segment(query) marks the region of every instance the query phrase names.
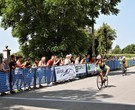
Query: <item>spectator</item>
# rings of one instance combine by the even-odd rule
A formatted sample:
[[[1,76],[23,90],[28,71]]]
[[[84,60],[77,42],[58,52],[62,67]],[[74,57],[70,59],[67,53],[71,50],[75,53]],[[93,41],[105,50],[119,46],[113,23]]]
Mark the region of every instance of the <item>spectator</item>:
[[[64,62],[62,58],[59,58],[58,66],[60,66],[64,65]]]
[[[16,80],[17,88],[17,92],[23,91],[22,88],[22,87],[24,80],[23,69],[24,67],[21,62],[22,61],[22,57],[20,56],[17,57],[16,66],[15,72]]]
[[[32,88],[31,89],[32,76],[31,71],[30,73],[31,63],[30,58],[28,58],[28,60],[27,58],[23,64],[24,68],[23,70],[24,72],[24,87],[28,86],[28,89],[25,90],[31,90]]]
[[[27,60],[26,58],[26,60],[23,64],[24,67],[27,68],[31,68],[31,62],[29,57]]]
[[[0,68],[2,72],[5,72],[3,73],[8,74],[10,70],[9,63],[8,65],[8,60],[7,59],[3,59],[3,61]],[[6,82],[7,80],[6,75],[3,75],[2,81],[3,79],[2,85],[0,85],[0,86],[4,86],[2,87],[7,88]],[[3,92],[1,92],[1,95],[7,95],[7,93]]]
[[[42,57],[38,64],[38,67],[45,67],[46,65],[46,58],[44,57]]]
[[[66,55],[65,62],[64,60],[64,65],[68,65],[71,64],[71,59],[70,61],[71,56],[70,55]]]
[[[54,63],[57,63],[55,62],[56,56],[52,55],[51,59],[49,61],[48,59],[47,66],[51,66],[50,67],[54,65]]]
[[[71,62],[71,64],[75,64],[75,60],[73,56],[71,55],[73,54],[69,54],[69,58]]]
[[[13,91],[13,86],[15,82],[15,76],[14,71],[16,67],[16,65],[15,56],[13,55],[11,55],[11,59],[9,64],[10,70],[11,68],[10,73],[9,81],[10,83],[10,93],[15,93],[14,89]]]
[[[6,93],[2,93],[2,88],[3,84],[2,86],[2,80],[0,76],[0,89],[1,95],[5,95],[4,94],[6,95]],[[3,72],[1,61],[0,64],[0,75],[4,73]]]
[[[4,72],[4,73],[8,73],[10,70],[9,63],[8,65],[8,61],[5,57],[5,59],[3,59],[2,68]]]
[[[39,88],[43,88],[42,84],[41,86],[41,81],[43,77],[45,74],[46,60],[46,58],[44,57],[42,57],[38,64],[38,68],[39,67],[37,70],[39,78]]]
[[[0,72],[4,72],[2,70],[2,65],[0,61]]]
[[[11,59],[9,65],[10,69],[14,69],[13,70],[16,68],[16,64],[15,57],[14,55],[11,55]]]
[[[53,84],[51,84],[53,77],[51,70],[51,68],[54,64],[55,66],[56,61],[55,63],[56,57],[57,56],[52,55],[51,59],[49,61],[48,59],[46,71],[47,82],[47,86],[51,86]],[[54,79],[55,79],[55,78],[54,77]]]
[[[16,67],[21,69],[25,67],[24,66],[21,62],[21,58],[23,57],[19,56],[18,55],[16,63]]]
[[[60,61],[59,57],[58,59],[57,56],[53,56],[56,58],[54,58],[54,62],[53,65],[56,66],[54,65],[58,66]]]
[[[35,60],[34,65],[33,63],[32,68],[38,68],[39,61],[37,60]]]
[[[80,62],[80,64],[86,64],[86,58],[83,58]]]
[[[80,62],[79,63],[80,59],[80,56],[77,56],[76,60],[75,58],[75,64],[79,64]]]
[[[93,56],[90,61],[90,63],[96,63],[96,58],[97,57]]]
[[[86,63],[89,63],[90,61],[90,57],[89,53],[86,57]]]

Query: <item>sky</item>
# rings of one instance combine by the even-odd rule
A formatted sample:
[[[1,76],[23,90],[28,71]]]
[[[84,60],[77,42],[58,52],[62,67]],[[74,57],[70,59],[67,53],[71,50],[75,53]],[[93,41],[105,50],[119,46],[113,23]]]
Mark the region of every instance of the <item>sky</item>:
[[[113,48],[117,45],[119,45],[121,49],[125,47],[130,44],[135,44],[135,11],[134,13],[135,7],[135,0],[121,0],[121,2],[118,6],[119,10],[120,8],[120,12],[117,16],[113,15],[107,16],[102,15],[97,19],[96,20],[95,28],[97,29],[101,27],[103,23],[107,23],[111,28],[116,30],[117,36],[117,37],[113,43]],[[0,52],[1,54],[7,44],[10,50],[11,48],[11,53],[15,53],[15,52],[19,51],[19,46],[18,39],[12,37],[11,28],[6,30],[5,30],[2,28],[0,28]]]

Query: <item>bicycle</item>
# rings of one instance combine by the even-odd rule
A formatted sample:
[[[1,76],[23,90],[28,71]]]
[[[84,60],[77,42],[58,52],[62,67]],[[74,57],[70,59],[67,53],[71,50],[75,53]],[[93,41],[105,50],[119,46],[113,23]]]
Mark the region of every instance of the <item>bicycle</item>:
[[[100,91],[103,87],[104,85],[104,87],[108,87],[108,76],[105,76],[105,73],[107,72],[103,72],[103,77],[106,77],[104,80],[99,73],[98,71],[97,80],[97,86]]]

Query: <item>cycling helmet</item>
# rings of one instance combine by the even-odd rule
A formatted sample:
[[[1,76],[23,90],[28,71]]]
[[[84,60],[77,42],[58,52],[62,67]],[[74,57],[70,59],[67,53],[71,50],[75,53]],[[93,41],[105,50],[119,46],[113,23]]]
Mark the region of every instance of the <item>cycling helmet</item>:
[[[126,58],[124,55],[122,58],[122,60]]]
[[[99,55],[95,58],[98,60],[101,59],[101,55]]]

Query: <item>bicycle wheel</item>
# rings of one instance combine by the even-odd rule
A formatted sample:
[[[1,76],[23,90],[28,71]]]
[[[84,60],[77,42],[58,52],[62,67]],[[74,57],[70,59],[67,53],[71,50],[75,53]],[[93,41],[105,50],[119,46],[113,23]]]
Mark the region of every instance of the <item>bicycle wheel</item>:
[[[107,87],[108,87],[108,76],[106,76],[106,80],[104,82],[104,86]]]
[[[97,86],[99,90],[101,90],[103,85],[103,83],[102,79],[100,75],[98,75],[97,78]]]

